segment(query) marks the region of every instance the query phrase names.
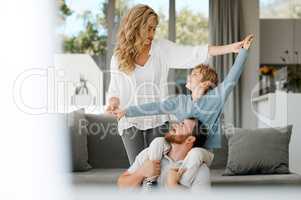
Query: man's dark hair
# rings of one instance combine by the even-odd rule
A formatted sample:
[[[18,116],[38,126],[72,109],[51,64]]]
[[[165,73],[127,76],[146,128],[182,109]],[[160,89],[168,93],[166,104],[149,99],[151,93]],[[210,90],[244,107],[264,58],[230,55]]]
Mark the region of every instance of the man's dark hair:
[[[193,145],[193,147],[203,147],[205,144],[208,137],[208,130],[207,128],[202,122],[195,118],[190,118],[188,119],[193,120],[197,123],[196,124],[192,132],[192,135],[195,136],[196,139]]]

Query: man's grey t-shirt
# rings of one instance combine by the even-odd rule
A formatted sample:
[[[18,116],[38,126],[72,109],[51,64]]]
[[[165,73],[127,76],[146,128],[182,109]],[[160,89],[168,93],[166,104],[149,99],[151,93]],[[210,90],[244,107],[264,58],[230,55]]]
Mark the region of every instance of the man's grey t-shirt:
[[[169,157],[167,153],[165,153],[161,160],[161,172],[159,177],[158,178],[158,185],[163,187],[166,185],[167,175],[170,168],[181,166],[181,165],[183,161],[175,161]],[[191,188],[191,189],[206,188],[210,187],[210,173],[209,169],[206,164],[202,164],[200,167],[198,172],[192,183]],[[129,173],[133,173],[141,167],[146,159],[148,158],[148,148],[147,148],[140,152],[136,158],[134,163],[129,167],[128,171]]]

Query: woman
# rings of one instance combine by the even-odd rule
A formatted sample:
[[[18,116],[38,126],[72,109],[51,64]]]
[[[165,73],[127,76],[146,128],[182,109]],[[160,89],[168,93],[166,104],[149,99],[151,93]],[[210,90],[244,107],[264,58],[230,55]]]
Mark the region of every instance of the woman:
[[[211,56],[219,55],[229,53],[237,53],[242,46],[243,42],[239,42],[223,46],[211,46],[207,45],[199,46],[181,46],[167,40],[153,40],[158,22],[158,16],[153,9],[146,5],[139,4],[132,8],[122,20],[117,37],[117,46],[111,60],[111,79],[108,94],[108,98],[107,113],[113,113],[116,109],[161,100],[168,97],[168,85],[167,81],[168,71],[171,68],[180,68],[187,69],[204,62]],[[162,115],[158,116],[154,116],[131,118],[122,118],[119,122],[118,127],[131,165],[138,153],[148,146],[155,137],[161,136],[168,131],[167,124],[171,117],[167,115]]]

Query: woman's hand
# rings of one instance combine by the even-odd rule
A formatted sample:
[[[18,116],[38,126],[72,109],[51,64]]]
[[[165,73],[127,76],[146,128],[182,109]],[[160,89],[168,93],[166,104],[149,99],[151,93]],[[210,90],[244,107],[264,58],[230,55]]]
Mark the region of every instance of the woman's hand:
[[[120,101],[118,97],[111,97],[108,102],[108,104],[106,108],[106,113],[114,115],[114,111],[118,110],[120,105]]]
[[[254,38],[254,36],[255,35],[251,34],[249,35],[242,41],[231,44],[231,48],[233,53],[238,53],[241,48],[249,49],[248,48],[250,47],[251,43]],[[246,46],[244,46],[248,40],[249,42],[250,43]]]
[[[244,41],[240,41],[238,42],[237,42],[230,44],[231,52],[236,53],[240,52],[239,51],[243,46]]]
[[[250,45],[251,45],[254,38],[254,36],[255,35],[251,34],[249,35],[245,38],[243,42],[244,42],[243,45],[244,50],[245,49],[249,49]]]
[[[225,55],[223,54],[234,53],[238,53],[241,48],[243,47],[243,42],[245,41],[240,41],[231,44],[219,46],[213,46],[209,45],[208,48],[208,53],[210,56]]]
[[[168,170],[166,185],[169,188],[174,188],[178,186],[180,179],[181,178],[183,174],[186,170],[181,168],[170,168],[169,172]]]

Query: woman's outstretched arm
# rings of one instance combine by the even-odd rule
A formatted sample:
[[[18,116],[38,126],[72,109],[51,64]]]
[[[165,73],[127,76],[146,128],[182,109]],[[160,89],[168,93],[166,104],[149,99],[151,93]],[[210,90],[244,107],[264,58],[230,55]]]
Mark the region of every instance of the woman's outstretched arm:
[[[195,46],[187,45],[183,45],[177,44],[168,40],[162,39],[158,41],[159,47],[162,57],[168,68],[178,68],[187,69],[192,68],[196,65],[202,63],[207,63],[209,58],[212,56],[220,55],[230,53],[237,53],[242,46],[243,42],[238,42],[231,44],[221,46],[205,45],[199,45]]]
[[[208,53],[210,56],[214,56],[226,54],[231,53],[238,53],[240,48],[242,48],[243,44],[243,41],[239,41],[241,42],[237,42],[230,44],[226,45],[218,46],[209,45],[208,49]]]

